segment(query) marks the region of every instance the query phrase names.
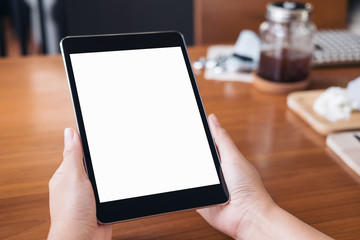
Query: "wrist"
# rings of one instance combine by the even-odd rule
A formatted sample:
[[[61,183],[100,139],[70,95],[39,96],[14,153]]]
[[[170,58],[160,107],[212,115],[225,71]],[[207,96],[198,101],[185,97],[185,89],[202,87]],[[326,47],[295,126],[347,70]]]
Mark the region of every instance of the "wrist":
[[[281,208],[271,200],[271,201],[264,204],[262,208],[258,208],[258,210],[252,213],[249,218],[247,223],[240,227],[238,233],[236,239],[250,239],[254,240],[259,239],[274,239],[278,240],[285,239],[310,239],[327,240],[331,238],[312,227],[308,225],[286,211]],[[248,229],[244,229],[245,226]]]
[[[266,195],[258,199],[263,199],[263,200],[248,210],[247,214],[243,217],[237,229],[236,239],[254,239],[252,240],[261,239],[270,239],[263,237],[267,235],[264,230],[271,228],[272,222],[272,216],[281,209],[271,198],[268,194],[263,194]]]

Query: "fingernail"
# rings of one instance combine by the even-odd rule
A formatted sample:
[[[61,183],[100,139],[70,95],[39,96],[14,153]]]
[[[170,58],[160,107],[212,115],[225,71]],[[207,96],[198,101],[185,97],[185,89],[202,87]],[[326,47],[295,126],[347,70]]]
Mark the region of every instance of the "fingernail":
[[[210,116],[213,122],[216,126],[221,126],[221,125],[217,118],[215,114],[211,114]]]
[[[67,128],[64,130],[64,134],[65,144],[73,139],[74,135],[73,129],[69,128]]]

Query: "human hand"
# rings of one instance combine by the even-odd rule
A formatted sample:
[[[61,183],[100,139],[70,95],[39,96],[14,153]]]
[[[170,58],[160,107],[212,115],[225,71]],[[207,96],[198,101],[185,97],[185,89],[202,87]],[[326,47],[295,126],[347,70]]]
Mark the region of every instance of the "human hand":
[[[218,149],[221,161],[221,165],[224,176],[230,195],[230,201],[226,204],[197,210],[200,214],[209,224],[233,238],[237,238],[240,234],[244,234],[244,231],[249,228],[252,223],[254,216],[275,204],[265,189],[258,173],[251,163],[247,161],[239,151],[234,143],[229,136],[224,128],[223,129],[216,117],[213,114],[209,116],[209,123],[213,137]]]
[[[222,128],[215,115],[209,115],[209,122],[212,134],[219,151],[221,161],[221,165],[224,176],[230,195],[230,201],[226,204],[197,210],[201,215],[209,224],[228,235],[236,239],[250,239],[254,240],[259,239],[320,239],[330,239],[329,237],[301,221],[275,204],[270,196],[264,188],[261,178],[256,170],[243,156],[239,151],[227,133],[225,129]]]
[[[91,184],[85,171],[83,163],[83,154],[79,136],[73,129],[67,128],[64,133],[65,137],[64,157],[63,161],[52,177],[49,183],[50,197],[50,204],[51,226],[48,239],[82,239],[111,239],[112,233],[112,229],[111,225],[98,225],[96,217],[96,211],[95,200]]]

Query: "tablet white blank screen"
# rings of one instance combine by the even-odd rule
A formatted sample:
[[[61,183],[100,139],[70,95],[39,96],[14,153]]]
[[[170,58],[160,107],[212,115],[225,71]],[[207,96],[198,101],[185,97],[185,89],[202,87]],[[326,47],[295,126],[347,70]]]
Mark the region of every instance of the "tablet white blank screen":
[[[210,185],[219,184],[218,178],[211,153],[180,46],[162,48],[86,53],[70,54],[81,109],[96,181],[100,202],[105,202]]]

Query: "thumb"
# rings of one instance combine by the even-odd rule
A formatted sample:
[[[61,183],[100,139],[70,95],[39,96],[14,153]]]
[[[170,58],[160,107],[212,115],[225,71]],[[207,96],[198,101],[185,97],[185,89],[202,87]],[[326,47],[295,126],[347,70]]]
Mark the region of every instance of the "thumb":
[[[86,173],[84,168],[83,159],[83,154],[82,147],[79,135],[78,134],[74,129],[70,128],[66,128],[64,131],[64,144],[63,161],[62,166],[63,164],[63,169],[64,171],[69,173],[71,172],[76,174],[79,176],[86,176]]]
[[[217,118],[214,114],[210,114],[208,118],[209,118],[209,125],[217,147],[218,147],[220,158],[222,163],[231,164],[237,163],[239,159],[244,159],[243,155],[240,153],[237,147],[230,137],[227,132],[221,125]]]

